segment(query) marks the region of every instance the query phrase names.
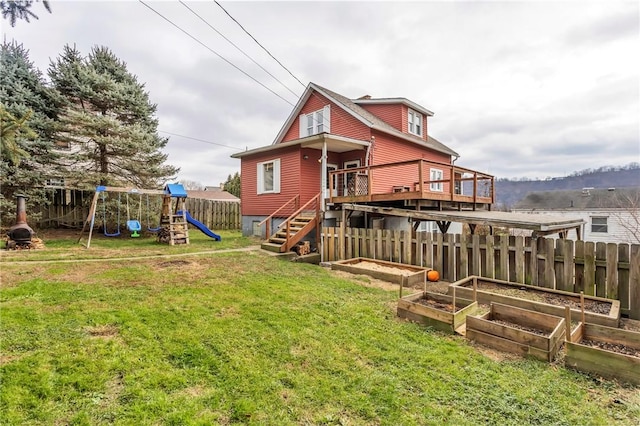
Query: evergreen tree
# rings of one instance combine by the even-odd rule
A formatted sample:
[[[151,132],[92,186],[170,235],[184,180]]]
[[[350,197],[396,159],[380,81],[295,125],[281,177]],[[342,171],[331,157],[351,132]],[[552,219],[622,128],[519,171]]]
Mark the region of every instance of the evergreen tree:
[[[23,46],[15,42],[2,44],[0,54],[0,115],[2,134],[2,149],[0,161],[0,210],[2,214],[0,220],[4,226],[12,224],[15,218],[15,200],[13,195],[17,192],[24,193],[29,197],[27,207],[28,211],[34,211],[33,207],[46,205],[47,199],[44,189],[45,179],[56,175],[56,155],[52,150],[57,114],[60,102],[56,92],[47,87],[39,70],[29,61],[28,52]],[[30,214],[30,219],[37,220],[37,216]]]
[[[23,19],[30,23],[30,18],[40,19],[30,9],[34,1],[32,0],[0,0],[0,9],[2,12],[3,18],[7,19],[8,18],[12,27],[14,27],[18,19]],[[46,10],[51,14],[51,9],[48,0],[43,0],[43,4]]]
[[[62,54],[50,66],[49,75],[55,87],[68,101],[61,122],[62,127],[57,139],[81,148],[78,152],[69,156],[71,175],[67,177],[77,185],[131,185],[143,188],[153,188],[160,187],[177,173],[178,169],[165,163],[167,156],[161,152],[169,140],[161,137],[157,133],[156,105],[151,103],[148,94],[135,75],[130,74],[124,62],[120,60],[106,47],[94,47],[86,59],[73,47],[65,46]]]
[[[224,183],[224,190],[239,198],[241,194],[241,184],[240,175],[237,171],[233,176],[229,174],[227,179]]]

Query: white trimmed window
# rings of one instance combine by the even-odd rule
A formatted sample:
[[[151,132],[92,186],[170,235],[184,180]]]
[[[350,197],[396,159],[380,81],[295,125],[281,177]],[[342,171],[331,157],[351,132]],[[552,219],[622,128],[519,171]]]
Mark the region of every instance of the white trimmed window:
[[[414,135],[422,137],[422,125],[423,115],[410,109],[408,111],[408,132]]]
[[[608,233],[608,218],[606,217],[591,217],[591,232],[594,233]]]
[[[321,109],[308,114],[304,114],[300,115],[299,127],[300,129],[299,136],[301,138],[325,132],[330,133],[330,105],[326,105]]]
[[[276,159],[264,162],[257,163],[257,194],[280,193],[280,159]]]
[[[433,182],[435,181],[439,181],[443,180],[443,171],[439,169],[430,168],[430,173],[430,191],[441,192],[443,191],[443,183],[441,182]]]

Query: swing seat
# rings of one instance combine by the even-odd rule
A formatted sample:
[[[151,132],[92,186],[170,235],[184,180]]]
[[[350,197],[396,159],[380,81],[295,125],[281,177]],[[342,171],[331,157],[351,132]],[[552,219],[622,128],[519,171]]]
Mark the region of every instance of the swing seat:
[[[128,230],[132,232],[131,237],[140,237],[139,231],[142,229],[140,222],[136,220],[129,220],[126,222]]]

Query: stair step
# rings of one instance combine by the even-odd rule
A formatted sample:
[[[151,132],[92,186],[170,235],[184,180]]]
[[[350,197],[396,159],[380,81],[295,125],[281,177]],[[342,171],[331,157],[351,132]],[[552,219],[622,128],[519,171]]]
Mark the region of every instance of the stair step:
[[[269,242],[276,243],[280,244],[280,245],[285,243],[286,242],[286,238],[274,237],[270,237],[269,240]]]
[[[280,252],[281,245],[267,242],[263,242],[261,245],[261,247],[262,249],[278,253]]]
[[[280,231],[276,233],[273,236],[280,238],[286,238],[287,234],[285,231]],[[296,232],[290,232],[289,235],[290,237],[296,235]]]
[[[306,222],[292,222],[290,223],[290,227],[296,227],[301,228],[308,224],[310,221]]]

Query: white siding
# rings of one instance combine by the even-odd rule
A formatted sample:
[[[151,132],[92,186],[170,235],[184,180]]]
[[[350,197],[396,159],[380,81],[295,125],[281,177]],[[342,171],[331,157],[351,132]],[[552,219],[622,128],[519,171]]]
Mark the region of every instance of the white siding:
[[[535,214],[543,214],[584,220],[586,222],[583,226],[583,240],[587,241],[611,243],[640,243],[640,236],[638,228],[640,225],[640,209],[633,210],[629,209],[595,209],[588,211],[564,210],[533,211],[527,210],[513,210],[513,212]],[[591,225],[592,221],[591,217],[607,217],[607,233],[592,232]],[[577,239],[576,231],[569,231],[568,239]],[[559,238],[557,234],[548,236],[552,238]]]

